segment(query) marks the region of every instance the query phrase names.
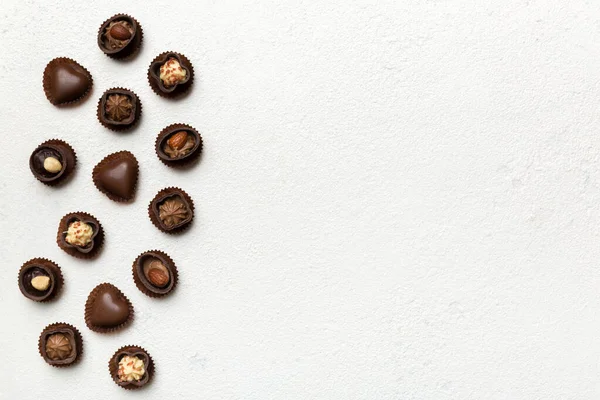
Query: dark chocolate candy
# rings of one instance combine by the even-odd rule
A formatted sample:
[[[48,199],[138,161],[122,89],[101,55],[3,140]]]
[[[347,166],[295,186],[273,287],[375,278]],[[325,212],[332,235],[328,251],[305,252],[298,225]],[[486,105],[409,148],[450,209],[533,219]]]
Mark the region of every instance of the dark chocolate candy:
[[[85,318],[87,326],[92,330],[99,332],[108,332],[119,328],[125,325],[133,316],[133,308],[130,302],[127,298],[116,286],[107,283],[103,283],[94,288],[88,297],[85,308]]]
[[[38,346],[39,352],[43,359],[49,364],[56,367],[63,367],[68,366],[78,361],[82,353],[83,345],[82,339],[80,333],[74,326],[64,323],[56,323],[48,326],[41,332],[38,342]]]
[[[115,201],[125,202],[133,200],[137,183],[139,168],[137,160],[133,154],[127,151],[121,151],[107,156],[95,166],[92,176],[95,184],[97,188],[111,199]]]
[[[128,390],[136,390],[146,385],[151,380],[154,370],[154,366],[153,359],[143,347],[129,345],[122,347],[115,352],[109,361],[109,372],[114,382],[121,387]],[[134,379],[128,381],[126,376],[120,376],[119,371],[119,363],[124,356],[134,357],[142,361],[144,366],[144,372],[140,379]]]
[[[76,156],[72,148],[67,143],[57,139],[53,139],[45,142],[38,146],[32,153],[29,160],[30,170],[37,179],[44,184],[53,186],[67,179],[74,169],[76,162]]]
[[[181,232],[187,228],[193,219],[194,215],[194,210],[193,201],[187,193],[178,188],[170,187],[162,190],[154,197],[149,206],[149,215],[151,220],[156,227],[162,231],[168,233],[177,233]]]
[[[100,123],[109,129],[116,131],[120,131],[128,129],[132,127],[137,123],[141,113],[141,102],[135,93],[129,90],[122,88],[112,88],[107,90],[99,100],[97,111],[97,116]]]
[[[178,97],[187,91],[193,83],[194,73],[193,67],[189,59],[182,54],[170,51],[161,54],[154,59],[151,64],[148,71],[148,77],[149,83],[154,92],[161,96],[168,98]],[[185,78],[173,84],[167,84],[160,78],[160,71],[161,67],[173,59],[178,63],[182,71],[185,71]]]
[[[99,48],[108,56],[117,59],[122,59],[130,56],[137,52],[141,44],[143,37],[143,33],[140,23],[134,18],[125,14],[117,14],[105,21],[100,27],[98,32],[97,41]]]
[[[87,213],[80,212],[66,214],[60,221],[57,236],[57,243],[59,247],[72,256],[79,258],[91,258],[98,254],[103,243],[103,230],[99,221],[93,216]],[[92,234],[90,238],[90,242],[86,244],[69,243],[67,240],[68,231],[71,224],[76,222],[80,222],[90,226],[92,230]]]
[[[202,139],[199,133],[192,127],[188,125],[179,123],[170,125],[163,129],[159,134],[155,142],[155,150],[157,155],[162,162],[168,166],[177,167],[187,165],[197,159],[201,152],[202,148]]]
[[[20,290],[24,296],[34,301],[43,302],[53,299],[60,290],[63,283],[63,277],[59,266],[52,261],[42,258],[35,258],[24,263],[19,272],[19,276],[18,281]]]
[[[138,256],[133,265],[133,273],[134,281],[139,290],[151,297],[161,297],[170,293],[176,286],[178,279],[178,274],[177,269],[173,261],[166,253],[156,250],[145,252]]]
[[[67,58],[56,58],[49,63],[46,67],[43,80],[44,88],[47,97],[50,102],[55,105],[62,105],[79,101],[88,93],[92,85],[92,76],[86,69],[75,61]]]

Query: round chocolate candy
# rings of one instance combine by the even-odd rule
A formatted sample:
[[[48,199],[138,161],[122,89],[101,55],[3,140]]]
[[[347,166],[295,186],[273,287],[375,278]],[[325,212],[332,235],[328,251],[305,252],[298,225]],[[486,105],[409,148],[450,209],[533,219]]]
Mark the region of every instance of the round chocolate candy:
[[[143,36],[142,27],[136,19],[126,14],[117,14],[108,19],[100,26],[97,37],[98,47],[108,56],[115,59],[122,59],[130,57],[137,52],[142,42]]]
[[[68,143],[58,139],[52,139],[40,144],[32,153],[29,160],[30,169],[36,179],[47,185],[53,186],[65,181],[71,174],[75,168],[76,162],[76,156],[74,151]]]
[[[19,289],[25,297],[37,302],[45,302],[54,299],[61,289],[64,281],[60,267],[55,263],[47,259],[41,258],[34,258],[24,263],[19,271],[18,278]]]

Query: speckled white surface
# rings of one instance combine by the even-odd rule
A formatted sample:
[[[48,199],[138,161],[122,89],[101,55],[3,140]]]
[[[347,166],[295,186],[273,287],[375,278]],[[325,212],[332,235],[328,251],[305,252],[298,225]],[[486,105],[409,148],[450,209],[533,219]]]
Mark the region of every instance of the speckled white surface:
[[[600,397],[599,355],[600,163],[599,155],[600,4],[593,2],[444,0],[376,1],[199,1],[189,6],[152,0],[123,2],[1,0],[0,31],[5,50],[0,58],[1,188],[4,194],[0,215],[4,277],[0,281],[0,399],[113,399],[596,399]],[[45,64],[55,56],[71,56],[92,71],[95,85],[91,98],[78,108],[58,109],[46,102],[40,83]],[[131,328],[109,337],[91,332],[83,323],[83,306],[89,290],[102,281],[115,283],[133,302],[137,315]],[[129,205],[114,204],[96,190],[89,176],[93,167],[105,154],[124,149],[134,152],[141,164],[141,179],[135,203]],[[60,251],[54,241],[59,217],[74,209],[94,213],[106,228],[106,246],[97,261],[81,262]],[[169,49],[184,53],[192,60],[198,75],[191,96],[173,103],[154,95],[146,82],[146,69],[154,55]],[[154,137],[163,126],[175,122],[189,123],[202,131],[206,150],[199,166],[180,173],[164,167],[153,154]],[[37,144],[55,136],[69,141],[77,151],[79,164],[75,179],[57,191],[36,182],[27,168],[28,155]],[[130,276],[130,264],[141,251],[154,248],[169,252],[180,268],[180,287],[166,300],[153,300],[139,293]],[[194,197],[197,213],[193,229],[179,237],[169,237],[153,227],[146,216],[146,205],[157,190],[170,184],[182,187]],[[144,48],[134,61],[121,64],[105,57],[95,45],[97,27],[117,11],[133,14],[144,26]],[[81,328],[86,347],[82,362],[72,369],[57,369],[47,366],[36,352],[37,338],[45,324],[64,320]],[[62,267],[67,285],[59,301],[42,305],[26,300],[16,288],[18,266],[35,255],[53,259]],[[147,348],[157,363],[155,379],[148,389],[134,394],[116,387],[107,373],[107,359],[123,344],[138,344]],[[106,87],[128,86],[138,93],[145,108],[140,126],[131,134],[114,134],[95,121],[96,101]]]

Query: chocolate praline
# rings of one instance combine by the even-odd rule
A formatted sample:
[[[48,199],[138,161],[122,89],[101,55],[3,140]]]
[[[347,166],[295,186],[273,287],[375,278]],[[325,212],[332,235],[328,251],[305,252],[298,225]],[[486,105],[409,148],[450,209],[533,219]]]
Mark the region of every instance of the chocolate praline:
[[[166,165],[174,167],[182,167],[191,163],[199,157],[201,153],[203,144],[201,136],[196,129],[188,125],[179,123],[166,126],[159,134],[155,142],[155,151],[159,159]]]
[[[108,368],[113,381],[119,386],[128,390],[137,390],[149,383],[152,377],[154,370],[154,364],[151,356],[144,348],[132,345],[128,345],[120,348],[113,355],[109,361]],[[122,369],[120,374],[120,362],[125,357],[132,357],[136,360],[142,360],[144,372],[138,380],[131,376],[131,381],[126,380],[129,378],[127,371]]]
[[[149,216],[154,225],[160,230],[167,233],[179,233],[185,230],[190,224],[194,216],[194,208],[193,201],[187,193],[178,188],[170,187],[160,191],[149,204]]]
[[[139,255],[133,263],[132,269],[134,281],[139,290],[143,293],[151,297],[161,297],[165,296],[173,291],[178,281],[178,274],[177,269],[172,259],[164,252],[156,250],[147,251]]]
[[[128,151],[121,151],[107,156],[96,165],[93,170],[92,177],[94,183],[97,188],[113,201],[122,202],[128,202],[134,199],[138,178],[139,168],[138,162],[134,155]]]
[[[91,258],[97,255],[102,247],[103,239],[103,230],[99,221],[93,216],[87,213],[80,212],[66,214],[60,221],[57,236],[57,243],[60,248],[68,254],[77,258]],[[70,243],[67,239],[71,228],[71,233],[78,233],[86,236],[82,239],[85,243],[77,243],[77,241]],[[77,222],[82,223],[82,228],[79,232],[71,225]],[[92,229],[90,234],[88,227]]]
[[[47,259],[41,258],[34,258],[24,263],[19,271],[18,278],[19,289],[25,297],[37,302],[45,302],[54,299],[61,289],[63,284],[63,277],[60,267],[55,263]]]
[[[45,184],[51,186],[57,185],[67,180],[75,168],[76,162],[76,156],[74,151],[71,146],[62,140],[52,139],[40,144],[31,154],[29,160],[29,166],[32,173],[36,179]]]
[[[91,89],[93,82],[92,77],[88,70],[72,59],[61,57],[52,60],[48,63],[44,71],[43,78],[43,86],[47,99],[54,105],[59,106],[77,103],[84,99]]]
[[[106,20],[99,28],[97,39],[98,46],[106,55],[115,59],[123,59],[131,56],[137,52],[141,44],[143,37],[142,27],[136,19],[126,14],[117,14]]]
[[[85,306],[85,321],[88,328],[96,332],[105,333],[111,332],[125,327],[133,318],[133,306],[127,297],[114,285],[107,283],[102,283],[95,287],[88,296]]]
[[[161,54],[152,61],[148,70],[148,77],[149,83],[154,92],[163,97],[170,98],[178,97],[187,91],[192,86],[194,75],[193,67],[189,60],[182,54],[170,51]],[[179,69],[185,73],[185,77],[172,84],[166,84],[161,78],[161,68],[173,59],[179,66],[174,69]]]
[[[141,115],[142,108],[140,100],[134,92],[123,88],[111,88],[104,92],[98,103],[97,112],[97,117],[100,123],[107,128],[116,131],[126,130],[132,128],[138,121]]]
[[[65,367],[73,364],[80,359],[83,349],[83,343],[80,332],[74,326],[64,323],[55,323],[48,326],[42,331],[38,340],[38,350],[44,361],[50,365],[57,367]]]

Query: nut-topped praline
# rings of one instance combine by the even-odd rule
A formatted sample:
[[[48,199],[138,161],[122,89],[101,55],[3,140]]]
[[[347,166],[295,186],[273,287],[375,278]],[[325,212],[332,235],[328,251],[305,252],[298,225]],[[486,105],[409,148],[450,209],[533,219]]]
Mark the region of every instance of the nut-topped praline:
[[[108,56],[117,59],[121,59],[126,58],[136,53],[141,45],[143,34],[141,26],[135,18],[125,14],[117,14],[105,21],[100,27],[98,33],[97,42],[100,49]]]

